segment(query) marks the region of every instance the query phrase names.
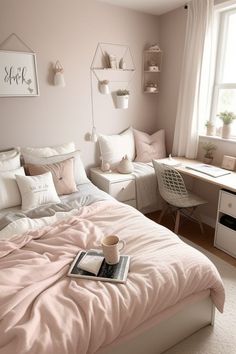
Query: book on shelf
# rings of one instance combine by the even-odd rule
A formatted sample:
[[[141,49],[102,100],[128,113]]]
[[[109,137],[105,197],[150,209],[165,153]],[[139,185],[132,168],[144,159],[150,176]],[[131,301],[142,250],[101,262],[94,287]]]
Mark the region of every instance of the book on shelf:
[[[206,164],[194,164],[192,165],[186,165],[185,168],[195,170],[195,171],[203,173],[215,178],[223,176],[231,173],[231,172],[221,168],[214,166]]]
[[[75,258],[68,272],[68,276],[86,279],[108,282],[121,283],[125,283],[128,275],[130,260],[130,256],[126,255],[120,255],[120,259],[118,264],[112,265],[106,264],[104,256],[101,251],[93,250],[86,251],[80,251]],[[91,269],[89,271],[84,269]]]

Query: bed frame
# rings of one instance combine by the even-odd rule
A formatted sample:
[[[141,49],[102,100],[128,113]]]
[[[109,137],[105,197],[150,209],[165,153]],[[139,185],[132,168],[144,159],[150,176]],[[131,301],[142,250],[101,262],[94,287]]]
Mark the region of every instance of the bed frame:
[[[200,329],[209,325],[214,325],[215,308],[208,292],[203,298],[195,300],[181,307],[174,315],[167,317],[156,325],[132,338],[121,339],[120,343],[116,345],[111,345],[98,351],[97,354],[141,354],[145,353],[152,354],[159,354],[170,348],[187,337],[191,335]]]

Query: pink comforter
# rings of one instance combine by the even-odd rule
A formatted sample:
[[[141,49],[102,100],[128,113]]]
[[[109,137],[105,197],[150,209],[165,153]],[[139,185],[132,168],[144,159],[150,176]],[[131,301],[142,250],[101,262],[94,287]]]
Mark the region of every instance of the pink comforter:
[[[0,353],[35,354],[62,354],[66,353],[75,354],[91,353],[132,331],[153,316],[192,294],[210,288],[212,299],[219,310],[223,311],[224,291],[220,277],[214,265],[202,254],[184,243],[173,233],[161,226],[149,220],[132,208],[117,202],[106,201],[93,204],[80,210],[76,216],[40,230],[30,232],[21,236],[16,236],[10,241],[0,241]],[[99,245],[102,236],[114,233],[126,241],[125,254],[132,255],[130,271],[126,284],[115,284],[71,278],[66,276],[70,265],[78,251],[93,248]]]

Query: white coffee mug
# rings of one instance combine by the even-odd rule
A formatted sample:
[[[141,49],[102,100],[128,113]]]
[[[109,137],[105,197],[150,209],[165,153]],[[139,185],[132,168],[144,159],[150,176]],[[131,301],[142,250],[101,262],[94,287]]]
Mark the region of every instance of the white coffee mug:
[[[105,259],[106,263],[112,265],[119,263],[120,258],[120,254],[119,253],[125,246],[125,242],[124,240],[120,240],[118,236],[114,235],[110,235],[108,236],[107,236],[102,239],[101,245]]]

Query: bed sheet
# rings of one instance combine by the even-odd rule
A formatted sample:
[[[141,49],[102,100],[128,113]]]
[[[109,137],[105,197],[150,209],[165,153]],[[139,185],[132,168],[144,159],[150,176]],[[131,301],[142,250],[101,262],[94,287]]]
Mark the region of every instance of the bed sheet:
[[[6,354],[16,352],[20,354],[56,353],[63,354],[91,354],[115,341],[120,337],[126,336],[151,318],[161,313],[189,296],[209,289],[213,301],[219,310],[223,311],[224,297],[224,288],[220,277],[215,267],[203,254],[184,243],[172,232],[148,219],[132,207],[112,200],[108,200],[81,207],[76,215],[40,230],[31,231],[7,241],[0,241],[0,334],[0,354]],[[131,255],[131,264],[126,285],[69,278],[67,274],[70,265],[78,251],[99,247],[103,235],[116,234],[126,242],[125,253]]]

